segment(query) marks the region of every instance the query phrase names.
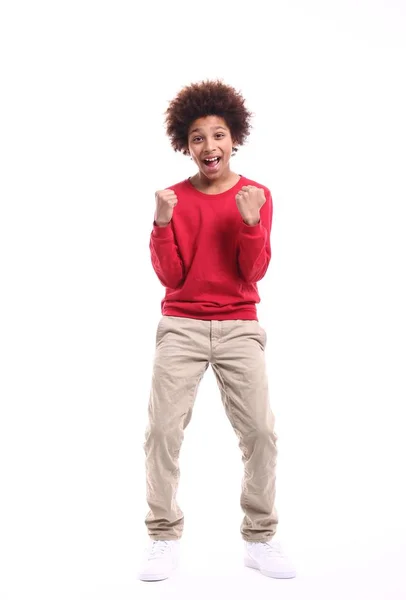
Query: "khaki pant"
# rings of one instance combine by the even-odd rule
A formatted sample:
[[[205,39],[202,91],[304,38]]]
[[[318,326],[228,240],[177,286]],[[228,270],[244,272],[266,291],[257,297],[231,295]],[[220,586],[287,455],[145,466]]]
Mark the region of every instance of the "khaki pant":
[[[269,405],[267,377],[264,353],[266,342],[266,333],[255,320],[204,321],[195,319],[163,316],[159,323],[156,336],[156,350],[148,412],[149,420],[144,447],[146,456],[147,500],[150,509],[145,522],[151,539],[174,540],[181,538],[184,522],[183,514],[176,502],[176,496],[179,479],[179,455],[185,429],[190,420],[199,383],[210,363],[217,379],[226,413],[238,437],[243,458],[244,470],[241,499],[241,506],[245,515],[241,527],[242,538],[248,541],[269,541],[275,534],[278,518],[275,508],[275,477],[277,436],[274,432],[274,417]]]

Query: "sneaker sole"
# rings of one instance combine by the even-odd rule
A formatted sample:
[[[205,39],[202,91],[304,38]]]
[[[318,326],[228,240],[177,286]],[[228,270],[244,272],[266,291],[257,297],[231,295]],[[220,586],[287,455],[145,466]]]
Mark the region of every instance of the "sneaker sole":
[[[160,581],[168,579],[177,569],[179,565],[175,564],[169,573],[138,573],[137,578],[142,581]]]
[[[168,579],[170,576],[170,574],[165,575],[153,574],[150,574],[146,575],[138,575],[138,579],[141,581],[151,582],[154,581],[160,581]]]
[[[296,577],[296,571],[276,572],[267,571],[260,568],[256,562],[249,558],[245,558],[244,563],[246,567],[260,571],[263,575],[268,577],[280,579],[288,579]]]

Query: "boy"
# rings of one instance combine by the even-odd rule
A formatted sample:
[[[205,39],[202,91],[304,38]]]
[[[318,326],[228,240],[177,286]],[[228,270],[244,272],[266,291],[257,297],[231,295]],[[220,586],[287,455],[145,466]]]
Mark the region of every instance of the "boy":
[[[271,256],[270,235],[272,219],[272,198],[268,188],[231,171],[229,163],[231,156],[249,135],[251,113],[247,112],[244,99],[235,89],[219,81],[207,81],[185,86],[171,102],[166,112],[166,127],[173,149],[191,157],[199,171],[192,177],[156,193],[156,208],[150,246],[153,267],[166,292],[161,306],[163,315],[158,325],[149,410],[149,423],[145,441],[148,513],[146,521],[151,544],[139,577],[143,580],[159,580],[167,578],[178,564],[179,542],[183,531],[184,517],[176,502],[179,473],[178,460],[185,429],[190,420],[199,383],[209,365],[213,368],[227,415],[238,437],[244,460],[244,477],[240,504],[245,515],[240,530],[245,544],[245,565],[260,570],[264,575],[280,578],[295,577],[295,571],[277,543],[272,541],[279,520],[274,506],[275,495],[276,435],[274,431],[274,417],[269,406],[265,357],[266,333],[258,323],[256,305],[260,301],[256,283],[265,276]]]

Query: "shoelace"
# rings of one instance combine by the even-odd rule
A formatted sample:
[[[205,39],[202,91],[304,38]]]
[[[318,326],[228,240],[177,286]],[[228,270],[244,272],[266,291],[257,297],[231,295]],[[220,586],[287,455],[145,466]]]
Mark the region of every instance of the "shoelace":
[[[169,546],[167,541],[158,540],[153,542],[150,552],[150,554],[149,558],[152,559],[157,558],[157,556],[164,554],[168,547]]]
[[[284,556],[283,552],[280,546],[275,542],[261,542],[261,544],[269,555],[280,558],[283,558]]]

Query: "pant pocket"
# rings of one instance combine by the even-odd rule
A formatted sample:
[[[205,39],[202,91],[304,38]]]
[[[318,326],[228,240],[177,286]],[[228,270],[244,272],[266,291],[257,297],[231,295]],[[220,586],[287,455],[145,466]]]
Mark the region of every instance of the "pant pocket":
[[[265,349],[265,348],[267,344],[267,334],[264,328],[260,325],[258,321],[257,322],[257,326],[263,348]]]

